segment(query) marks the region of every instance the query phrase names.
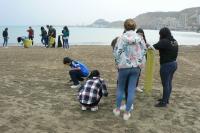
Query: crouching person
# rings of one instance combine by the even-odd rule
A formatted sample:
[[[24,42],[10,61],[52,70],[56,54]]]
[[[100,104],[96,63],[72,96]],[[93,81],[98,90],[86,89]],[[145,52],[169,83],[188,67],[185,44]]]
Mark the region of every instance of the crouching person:
[[[84,64],[78,61],[73,60],[68,57],[65,57],[63,60],[63,64],[68,65],[71,67],[71,71],[70,69],[69,74],[71,78],[70,82],[71,80],[73,83],[74,84],[70,87],[75,89],[77,88],[80,88],[81,86],[80,81],[83,81],[85,76],[86,78],[89,74],[89,70],[88,67]]]
[[[20,45],[21,42],[21,46],[25,47],[23,48],[28,48],[32,46],[32,40],[31,40],[26,37],[22,36],[23,37],[18,37],[17,40]]]
[[[91,109],[91,111],[97,111],[98,109],[98,103],[99,103],[102,96],[103,96],[107,97],[108,95],[107,88],[105,83],[103,79],[101,77],[100,79],[100,74],[98,70],[93,70],[90,74],[87,80],[84,85],[80,88],[79,97],[79,101],[82,106],[81,108],[83,111],[89,109]]]

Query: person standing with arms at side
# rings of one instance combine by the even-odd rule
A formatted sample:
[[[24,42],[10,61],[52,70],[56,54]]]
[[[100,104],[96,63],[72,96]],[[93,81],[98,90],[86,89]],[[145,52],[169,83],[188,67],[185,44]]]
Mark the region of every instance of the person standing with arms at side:
[[[6,29],[4,30],[2,35],[4,39],[3,46],[3,47],[7,47],[8,39],[8,28],[4,28]]]
[[[160,102],[154,106],[157,107],[166,107],[169,102],[170,97],[172,89],[172,81],[174,73],[177,69],[177,64],[176,60],[178,55],[178,44],[177,42],[172,35],[170,30],[166,27],[160,29],[159,33],[160,35],[160,41],[152,46],[157,50],[159,50],[160,60],[160,75],[162,83],[163,89],[163,94],[162,98],[158,100]]]
[[[69,37],[69,30],[67,26],[65,26],[62,31],[63,35],[63,48],[68,49],[69,47],[68,41]]]
[[[114,48],[114,55],[117,67],[119,71],[118,72],[118,81],[116,99],[116,107],[113,111],[113,112],[115,116],[119,116],[121,112],[120,111],[121,104],[124,96],[126,87],[128,88],[128,93],[126,107],[125,113],[123,114],[123,118],[124,120],[128,120],[130,118],[131,114],[131,107],[134,102],[135,91],[136,89],[136,83],[139,75],[140,69],[141,64],[142,66],[142,57],[143,57],[142,53],[143,49],[142,49],[145,44],[145,43],[142,37],[136,33],[135,32],[136,24],[134,20],[132,19],[127,19],[124,23],[124,27],[125,31],[117,40],[116,46]]]
[[[31,41],[32,39],[32,46],[33,44],[34,32],[34,31],[31,26],[30,26],[28,30],[27,29],[28,35],[28,37]]]

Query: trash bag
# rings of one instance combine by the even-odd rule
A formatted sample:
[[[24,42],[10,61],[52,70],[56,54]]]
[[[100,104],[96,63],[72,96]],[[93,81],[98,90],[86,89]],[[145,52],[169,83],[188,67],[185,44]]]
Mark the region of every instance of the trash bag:
[[[24,48],[28,48],[32,46],[32,40],[26,39],[23,40]]]
[[[50,48],[55,47],[55,38],[54,37],[50,37],[49,40],[49,46]]]
[[[63,45],[61,40],[62,38],[62,36],[60,34],[58,37],[58,47],[62,47],[62,45]]]

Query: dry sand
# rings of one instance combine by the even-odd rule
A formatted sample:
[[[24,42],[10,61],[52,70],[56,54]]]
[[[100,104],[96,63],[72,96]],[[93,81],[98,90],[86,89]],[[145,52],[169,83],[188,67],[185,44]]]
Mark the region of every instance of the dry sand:
[[[148,96],[143,93],[136,93],[135,108],[129,121],[125,121],[120,117],[116,117],[111,113],[114,106],[116,86],[116,72],[111,48],[108,46],[72,46],[69,50],[40,48],[38,47],[26,49],[16,47],[4,48],[0,48],[0,133],[94,133],[180,133],[200,133],[200,58],[200,46],[186,47],[181,47],[178,62],[178,70],[174,77],[174,85],[170,103],[167,108],[155,108],[156,99],[160,98],[162,91],[162,87],[160,83],[159,71],[158,54],[156,56],[156,67],[154,85],[152,95]],[[69,68],[62,65],[62,60],[64,56],[69,56],[73,58],[82,61],[92,69],[98,69],[108,84],[109,98],[103,98],[100,103],[99,112],[81,111],[80,106],[76,98],[76,90],[71,89],[66,83],[69,79],[68,72]],[[139,85],[142,86],[144,76],[143,74]]]

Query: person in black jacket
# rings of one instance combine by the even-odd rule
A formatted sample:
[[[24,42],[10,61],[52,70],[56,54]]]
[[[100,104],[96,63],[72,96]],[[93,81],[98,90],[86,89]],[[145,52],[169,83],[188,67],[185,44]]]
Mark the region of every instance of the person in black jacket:
[[[47,32],[44,27],[41,27],[41,38],[42,36],[41,40],[42,44],[46,45],[44,46],[47,47],[48,45],[48,39]]]
[[[177,69],[177,64],[176,60],[178,55],[178,44],[177,42],[172,35],[169,29],[165,27],[159,31],[160,37],[160,41],[152,46],[157,50],[159,50],[160,60],[160,75],[162,83],[163,89],[163,94],[162,98],[158,100],[160,102],[154,106],[157,107],[166,107],[169,102],[170,96],[172,89],[172,81],[174,73]]]
[[[4,39],[3,46],[3,47],[7,47],[8,39],[8,28],[4,28],[6,29],[4,30],[2,35]]]

